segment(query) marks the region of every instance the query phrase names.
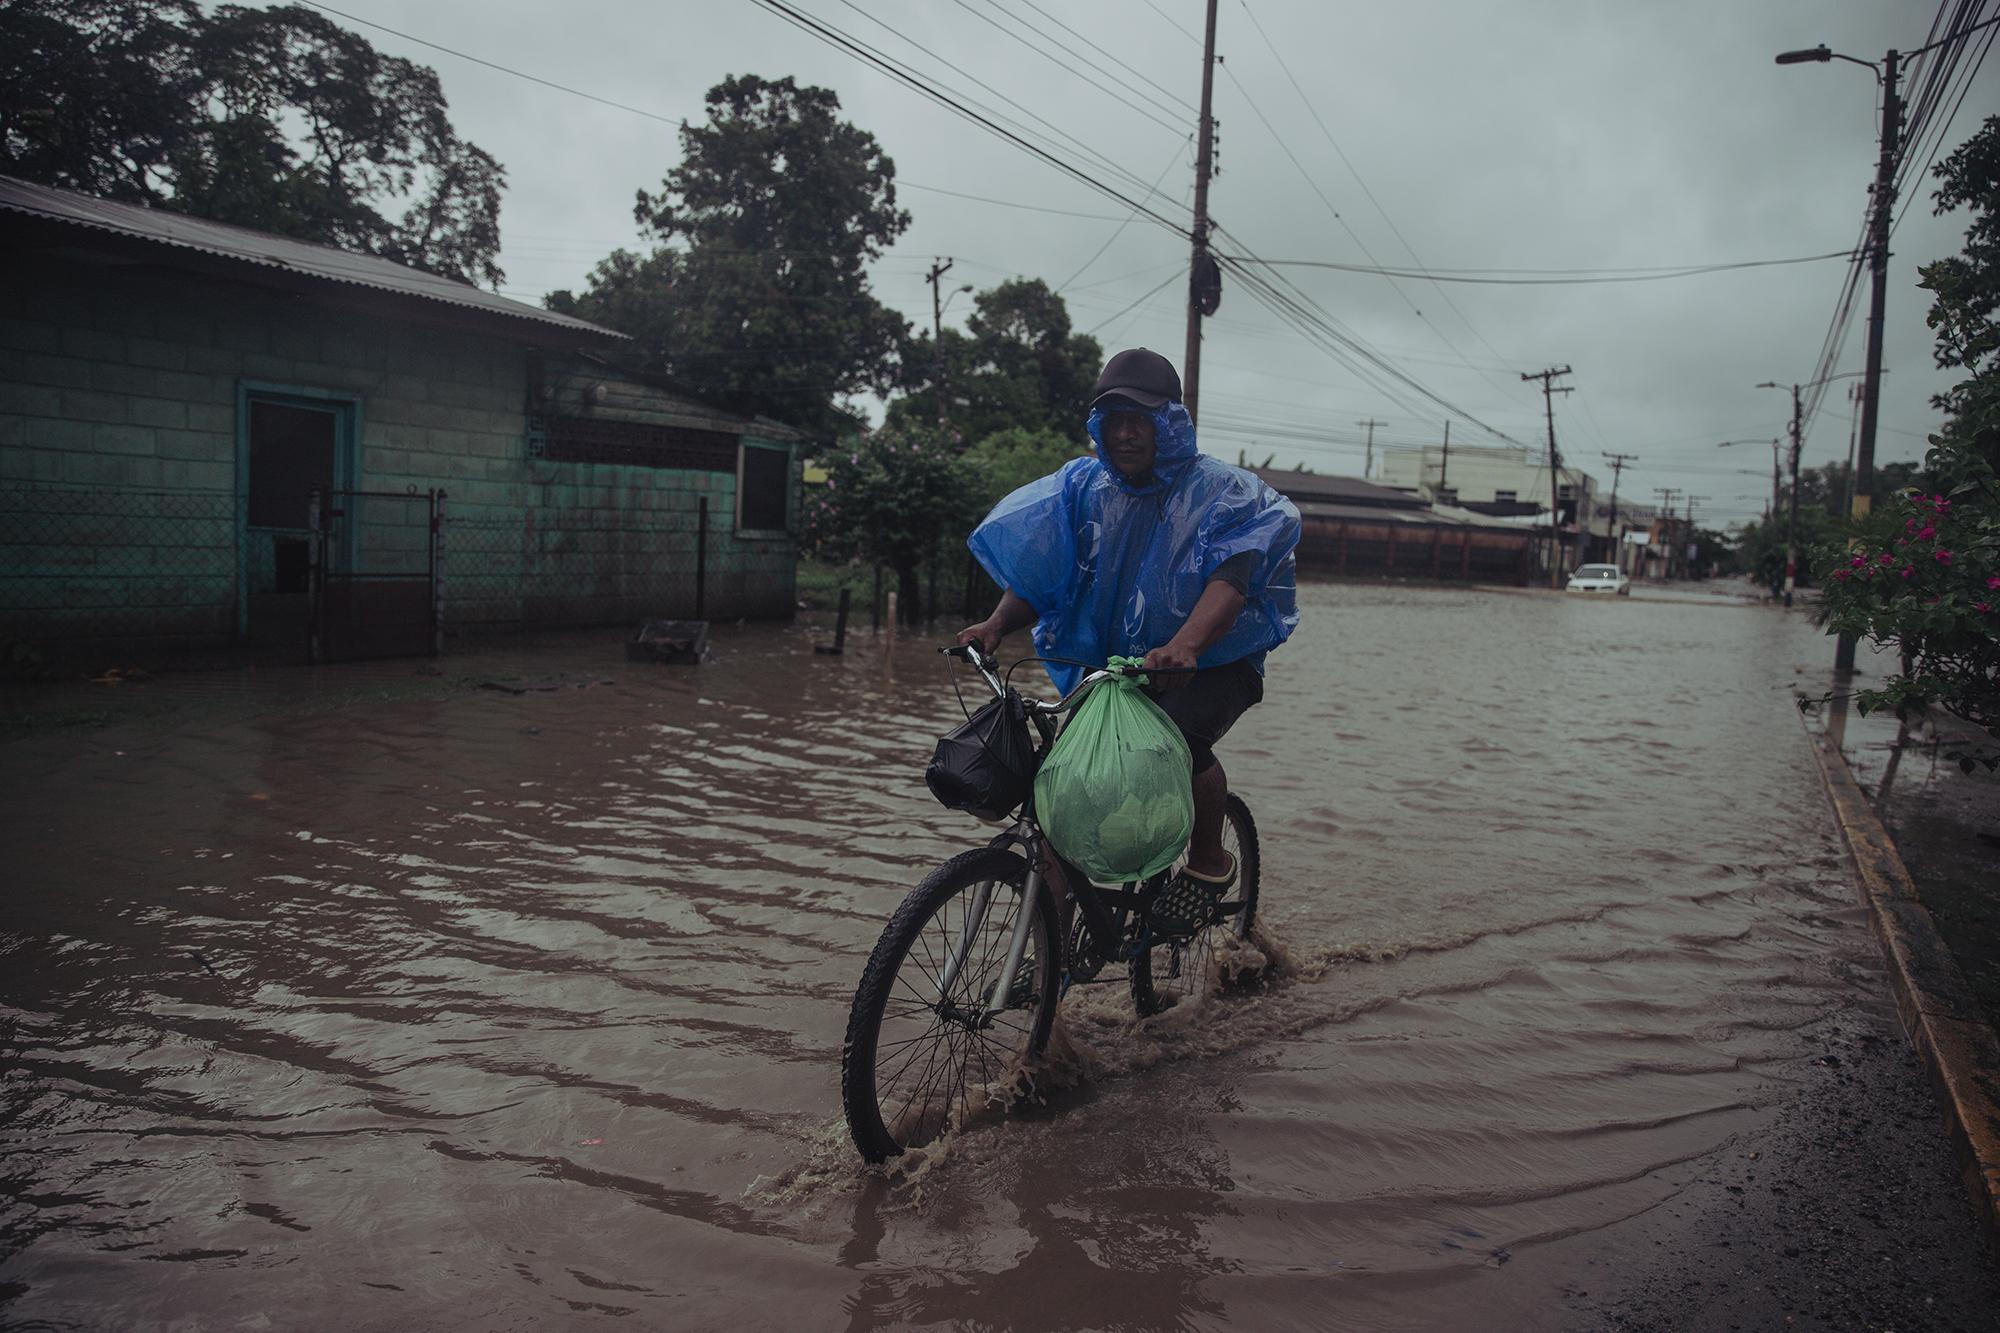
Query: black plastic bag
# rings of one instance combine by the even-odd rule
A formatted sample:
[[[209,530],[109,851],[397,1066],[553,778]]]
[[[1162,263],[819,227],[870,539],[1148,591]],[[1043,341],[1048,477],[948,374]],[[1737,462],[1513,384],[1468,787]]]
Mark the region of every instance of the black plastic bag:
[[[973,712],[965,722],[940,739],[924,775],[928,787],[943,805],[991,821],[1003,820],[1026,800],[1032,787],[1036,763],[1021,695],[1010,689]]]

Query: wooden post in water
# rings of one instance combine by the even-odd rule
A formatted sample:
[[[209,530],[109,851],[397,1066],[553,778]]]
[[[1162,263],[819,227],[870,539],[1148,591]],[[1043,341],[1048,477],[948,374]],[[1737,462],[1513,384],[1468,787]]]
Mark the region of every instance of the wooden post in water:
[[[887,637],[884,644],[883,663],[885,680],[893,675],[893,659],[896,642],[898,593],[894,590],[887,592]]]
[[[838,606],[835,637],[831,645],[821,644],[815,645],[815,653],[821,655],[843,655],[845,634],[848,620],[851,600],[851,588],[842,586]]]
[[[705,574],[709,508],[707,496],[701,496],[698,502],[695,578],[695,604],[694,619],[699,620],[705,619]]]

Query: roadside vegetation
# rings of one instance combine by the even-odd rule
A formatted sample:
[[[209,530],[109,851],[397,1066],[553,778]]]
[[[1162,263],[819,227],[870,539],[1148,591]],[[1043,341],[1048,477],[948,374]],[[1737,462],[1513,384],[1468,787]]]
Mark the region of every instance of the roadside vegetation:
[[[1932,442],[1915,485],[1884,494],[1880,507],[1856,529],[1838,534],[1853,541],[1823,544],[1817,559],[1827,632],[1853,634],[1898,651],[1902,669],[1854,696],[1861,712],[1890,707],[1902,715],[1939,707],[2000,739],[2000,475],[2000,194],[2000,116],[1988,118],[1980,132],[1935,167],[1937,212],[1966,208],[1971,216],[1963,253],[1922,267],[1920,285],[1934,294],[1928,321],[1937,334],[1935,357],[1941,367],[1962,369],[1968,376],[1933,401],[1948,419]],[[2000,754],[1985,746],[1960,758],[1964,766],[2000,764]]]

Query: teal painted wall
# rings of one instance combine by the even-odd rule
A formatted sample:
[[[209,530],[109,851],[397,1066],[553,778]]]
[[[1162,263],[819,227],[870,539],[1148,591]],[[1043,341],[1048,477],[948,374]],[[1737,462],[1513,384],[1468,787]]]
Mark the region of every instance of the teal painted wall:
[[[706,611],[711,618],[789,616],[794,604],[795,547],[789,537],[738,535],[734,474],[546,461],[528,457],[526,339],[434,328],[207,279],[41,261],[0,271],[0,624],[0,640],[216,643],[235,635],[246,550],[238,506],[239,394],[246,382],[352,397],[360,424],[354,483],[363,490],[447,490],[445,614],[448,631],[610,622],[692,614],[695,501],[706,495],[711,512]],[[363,506],[354,540],[358,559],[397,563],[427,540],[411,506]]]

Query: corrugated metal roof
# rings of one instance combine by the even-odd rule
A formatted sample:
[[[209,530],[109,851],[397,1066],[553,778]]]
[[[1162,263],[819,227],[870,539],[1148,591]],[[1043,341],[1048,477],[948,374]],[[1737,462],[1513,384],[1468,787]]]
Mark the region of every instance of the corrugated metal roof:
[[[1392,508],[1381,506],[1346,504],[1306,499],[1293,501],[1303,517],[1340,520],[1361,523],[1384,523],[1419,527],[1471,528],[1519,531],[1513,524],[1449,507]]]
[[[573,332],[621,340],[625,336],[589,322],[512,300],[456,280],[414,269],[390,260],[164,210],[102,199],[0,175],[0,211],[199,253],[300,276],[447,304],[482,315],[553,326]]]
[[[1427,505],[1423,499],[1410,493],[1357,478],[1334,476],[1295,470],[1251,468],[1252,472],[1281,493],[1296,501],[1310,500],[1405,509],[1421,509]]]

